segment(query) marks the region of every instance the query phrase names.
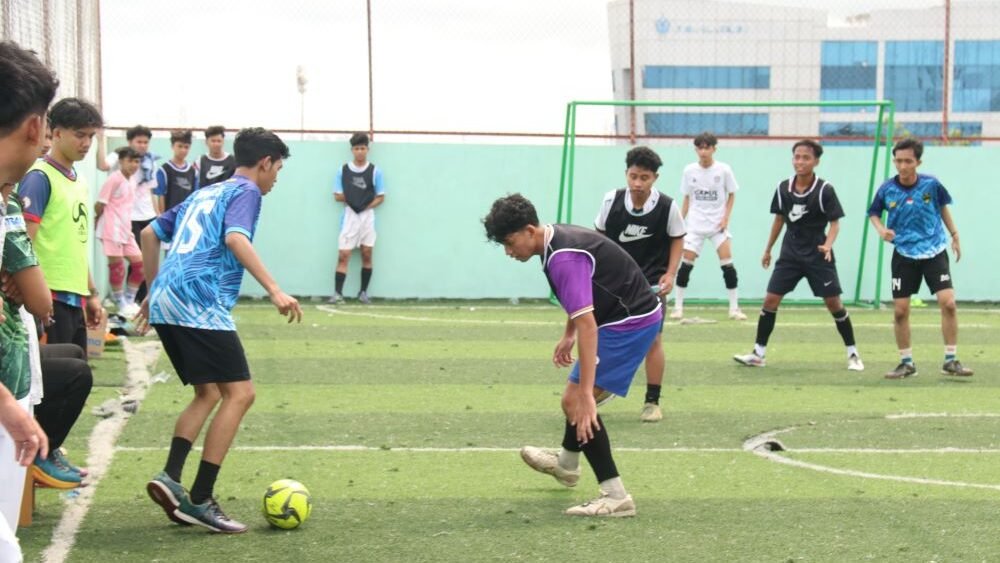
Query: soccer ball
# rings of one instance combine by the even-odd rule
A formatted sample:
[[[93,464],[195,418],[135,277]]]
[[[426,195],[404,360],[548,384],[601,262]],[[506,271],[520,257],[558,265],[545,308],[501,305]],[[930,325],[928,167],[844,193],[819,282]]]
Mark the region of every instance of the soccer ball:
[[[299,482],[288,479],[282,479],[270,484],[263,497],[262,511],[265,518],[272,526],[283,529],[294,529],[307,519],[311,511],[311,500],[309,490]]]

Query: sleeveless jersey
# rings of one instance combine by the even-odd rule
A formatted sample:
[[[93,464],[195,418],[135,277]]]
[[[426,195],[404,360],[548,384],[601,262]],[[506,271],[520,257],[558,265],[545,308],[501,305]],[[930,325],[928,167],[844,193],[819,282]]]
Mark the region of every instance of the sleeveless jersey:
[[[363,172],[355,172],[348,164],[344,164],[341,171],[342,179],[342,188],[346,204],[357,213],[363,212],[375,198],[375,164],[370,162]]]
[[[542,256],[543,270],[552,290],[556,291],[548,270],[548,265],[553,256],[561,252],[583,252],[593,260],[594,268],[591,278],[594,304],[594,314],[598,327],[620,323],[652,312],[659,308],[659,302],[637,264],[622,248],[602,234],[579,226],[558,224],[552,225],[553,235]]]
[[[198,186],[201,188],[227,180],[234,174],[236,166],[234,156],[230,154],[219,160],[215,160],[206,155],[201,156],[199,163],[199,181]]]
[[[783,216],[787,230],[782,243],[781,256],[811,259],[819,256],[818,246],[825,242],[827,223],[845,216],[833,187],[824,180],[816,176],[814,182],[808,190],[800,194],[794,191],[795,177],[782,181],[779,185],[772,199],[771,213]]]
[[[653,210],[643,215],[632,215],[626,207],[627,189],[618,189],[615,193],[613,202],[605,222],[605,233],[607,237],[617,242],[639,265],[649,284],[656,284],[666,271],[670,253],[671,240],[668,234],[668,225],[671,207],[673,200],[668,196],[661,194]]]
[[[38,159],[31,169],[41,171],[49,181],[50,195],[44,211],[44,216],[33,242],[33,247],[47,284],[50,290],[82,295],[89,295],[88,274],[88,243],[90,230],[89,215],[89,188],[79,175],[75,181],[71,180],[44,159]]]
[[[195,190],[197,179],[197,171],[194,166],[190,165],[184,170],[179,170],[175,168],[173,164],[168,162],[161,167],[166,177],[165,200],[165,209],[169,209],[174,207],[184,201]]]

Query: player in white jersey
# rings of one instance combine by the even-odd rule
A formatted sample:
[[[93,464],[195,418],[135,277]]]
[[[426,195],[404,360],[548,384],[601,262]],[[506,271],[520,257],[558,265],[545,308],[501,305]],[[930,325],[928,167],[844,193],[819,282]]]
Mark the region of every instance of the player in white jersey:
[[[683,195],[682,212],[687,230],[684,242],[682,259],[676,281],[674,309],[669,317],[676,319],[683,319],[683,299],[695,261],[702,251],[702,247],[706,239],[711,241],[718,255],[729,300],[729,319],[745,321],[747,316],[739,309],[737,291],[737,273],[732,259],[731,238],[728,227],[735,199],[735,193],[739,188],[731,169],[727,164],[713,160],[718,141],[712,133],[704,132],[693,139],[699,162],[691,163],[684,169],[680,188]]]

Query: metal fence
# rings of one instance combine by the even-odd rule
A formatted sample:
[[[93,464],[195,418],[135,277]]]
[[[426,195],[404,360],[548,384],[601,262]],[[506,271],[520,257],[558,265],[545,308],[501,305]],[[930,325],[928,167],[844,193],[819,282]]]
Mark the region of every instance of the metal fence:
[[[571,100],[829,101],[891,99],[897,104],[899,131],[943,142],[970,143],[1000,139],[1000,2],[985,0],[512,0],[472,3],[466,0],[216,0],[0,0],[4,35],[34,48],[59,72],[64,94],[82,95],[101,103],[108,122],[122,128],[139,122],[160,130],[223,123],[234,129],[249,122],[322,139],[360,130],[409,139],[479,137],[559,138],[567,104]],[[704,128],[748,139],[814,136],[854,143],[874,136],[873,113],[844,111],[748,112],[733,108],[704,112],[596,108],[577,117],[580,134],[611,142],[652,137],[685,137]]]

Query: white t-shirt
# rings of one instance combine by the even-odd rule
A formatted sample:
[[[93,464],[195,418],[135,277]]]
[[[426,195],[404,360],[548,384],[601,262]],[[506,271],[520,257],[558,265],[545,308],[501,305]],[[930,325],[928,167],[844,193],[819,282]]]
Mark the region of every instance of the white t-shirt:
[[[736,192],[739,188],[731,169],[727,164],[716,161],[710,167],[704,168],[697,162],[687,165],[683,171],[680,189],[682,195],[690,197],[686,222],[691,233],[708,234],[718,232],[718,228],[724,217],[729,194]]]

